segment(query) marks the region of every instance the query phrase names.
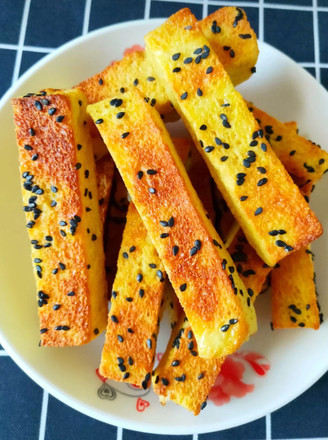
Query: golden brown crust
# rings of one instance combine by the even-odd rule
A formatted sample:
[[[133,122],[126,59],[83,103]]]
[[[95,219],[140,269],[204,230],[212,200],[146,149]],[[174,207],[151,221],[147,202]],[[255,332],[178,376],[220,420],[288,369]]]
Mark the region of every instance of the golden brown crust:
[[[154,391],[159,397],[161,403],[165,405],[169,399],[191,411],[196,415],[206,406],[206,400],[218,374],[225,358],[215,359],[203,359],[197,356],[198,349],[196,340],[189,323],[183,314],[173,331],[165,352],[152,377],[152,382]]]
[[[283,123],[263,111],[248,103],[248,106],[252,108],[252,112],[255,118],[259,120],[260,125],[267,137],[274,152],[284,165],[287,171],[298,178],[298,185],[306,184],[310,181],[315,182],[322,178],[323,174],[328,172],[328,153],[320,148],[321,147],[314,143],[297,134],[294,123]]]
[[[88,110],[96,124],[123,178],[132,199],[147,229],[187,315],[197,339],[200,352],[204,357],[211,357],[234,351],[256,328],[254,309],[246,304],[246,298],[239,293],[244,287],[236,273],[233,263],[222,242],[208,219],[169,137],[164,125],[155,109],[145,102],[140,94],[133,90],[126,93],[118,109],[111,104],[111,99],[89,106]],[[227,268],[223,270],[222,265],[224,258],[227,262]],[[231,320],[237,320],[233,326],[227,323]],[[173,246],[178,246],[178,253],[173,252]]]
[[[114,62],[98,74],[80,83],[77,87],[85,93],[90,104],[103,100],[115,94],[119,94],[121,89],[136,87],[155,107],[166,120],[174,120],[177,116],[166,94],[165,89],[155,74],[151,63],[144,51],[138,51],[127,54],[121,61]],[[258,55],[258,48],[255,34],[247,20],[246,13],[239,8],[228,7],[220,9],[200,22],[203,31],[220,57],[221,61],[235,85],[247,79],[252,73],[251,69],[256,63]],[[222,32],[213,32],[213,21],[217,23]],[[242,11],[242,18],[237,21],[237,26],[233,27],[236,16]],[[235,56],[231,56],[231,48],[228,52],[223,48],[227,46],[233,48]],[[239,35],[251,35],[251,39],[247,38],[241,38]]]
[[[198,22],[188,9],[183,9],[169,18],[164,24],[146,36],[146,49],[157,72],[161,76],[168,95],[192,135],[197,146],[204,158],[218,187],[244,232],[249,242],[263,260],[272,267],[290,251],[299,249],[315,239],[322,233],[322,227],[288,174],[273,152],[256,121],[241,96],[234,88],[228,76],[213,49],[202,33]],[[288,232],[282,240],[272,237],[268,232],[282,228]],[[202,48],[204,56],[197,65],[193,48]],[[181,68],[180,72],[172,72],[175,67]],[[176,53],[181,54],[177,60],[173,60]]]
[[[101,229],[99,214],[94,161],[90,141],[83,125],[85,114],[85,97],[78,91],[63,92],[13,100],[23,193],[29,237],[32,245],[32,258],[37,284],[41,338],[41,344],[51,346],[79,345],[88,342],[105,328],[107,303],[105,296],[106,289]],[[95,194],[93,199],[85,198],[83,193],[86,180],[88,184],[88,194]],[[55,115],[49,115],[48,110],[55,108]],[[88,227],[91,234],[85,233]],[[86,206],[91,210],[86,213]],[[81,108],[77,102],[81,100]]]
[[[317,302],[314,279],[313,255],[308,246],[288,256],[279,263],[279,267],[275,268],[271,274],[272,306],[272,320],[274,329],[285,328],[294,328],[305,327],[318,329],[320,324],[319,312]]]
[[[98,199],[101,223],[104,227],[109,203],[110,195],[114,173],[114,164],[112,160],[109,155],[104,157],[96,162],[96,175],[98,194]]]
[[[256,35],[248,21],[245,11],[238,7],[224,7],[219,9],[199,22],[202,30],[205,36],[212,46],[229,76],[235,86],[247,80],[255,71],[255,67],[259,53]]]

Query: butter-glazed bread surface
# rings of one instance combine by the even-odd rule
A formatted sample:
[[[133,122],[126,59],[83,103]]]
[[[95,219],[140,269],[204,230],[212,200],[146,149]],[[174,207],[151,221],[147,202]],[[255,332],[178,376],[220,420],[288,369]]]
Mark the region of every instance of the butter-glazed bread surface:
[[[105,270],[101,220],[99,212],[95,164],[89,135],[84,123],[87,116],[85,112],[86,99],[82,92],[75,90],[67,91],[44,91],[36,95],[13,100],[14,115],[19,153],[20,169],[24,208],[32,253],[32,259],[37,289],[37,301],[40,321],[41,345],[54,346],[80,345],[90,341],[103,331],[106,325],[107,307]]]
[[[183,120],[208,166],[215,181],[233,214],[243,230],[250,244],[267,264],[272,266],[289,252],[302,248],[322,234],[322,227],[282,164],[273,152],[262,130],[241,96],[235,89],[211,44],[205,37],[197,20],[188,9],[183,9],[170,17],[163,25],[146,35],[146,50],[157,74],[161,78],[167,93],[175,108]],[[286,230],[286,235],[282,238],[275,238],[268,232],[278,229]]]
[[[236,271],[231,258],[211,223],[206,216],[200,201],[191,184],[184,167],[157,111],[145,101],[140,93],[133,89],[124,94],[124,99],[116,97],[88,106],[88,111],[98,128],[118,168],[133,201],[144,223],[162,261],[192,327],[197,340],[200,354],[204,357],[216,357],[233,352],[256,330],[256,319],[254,310],[251,304],[247,304],[246,297],[243,293],[244,287]]]

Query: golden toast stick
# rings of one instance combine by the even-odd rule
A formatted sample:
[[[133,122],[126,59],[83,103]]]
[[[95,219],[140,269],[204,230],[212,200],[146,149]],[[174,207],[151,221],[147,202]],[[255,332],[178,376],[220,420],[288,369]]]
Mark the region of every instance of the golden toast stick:
[[[314,278],[313,255],[308,246],[288,256],[279,263],[279,267],[274,269],[271,274],[272,310],[272,320],[274,329],[285,328],[293,328],[306,327],[315,329],[319,329],[320,321],[319,312],[317,302]]]
[[[219,9],[199,22],[202,30],[205,36],[212,46],[229,76],[232,82],[235,86],[247,80],[255,71],[255,67],[259,53],[256,35],[248,21],[245,11],[238,7],[224,7]]]
[[[141,92],[166,120],[172,118],[169,113],[176,115],[163,86],[155,73],[151,63],[144,51],[128,53],[121,61],[115,62],[99,73],[77,85],[86,95],[90,104],[103,100],[128,88],[137,87]],[[200,22],[205,34],[215,49],[222,58],[222,62],[235,85],[245,80],[251,75],[258,56],[258,47],[255,34],[247,20],[246,13],[239,8],[227,7],[218,10]],[[227,45],[234,49],[234,56],[231,56],[231,48],[228,53],[224,49]],[[238,15],[238,26],[234,26],[235,19]],[[240,38],[240,34],[247,37]]]
[[[197,347],[197,343],[190,325],[184,313],[177,324],[174,328],[166,350],[152,377],[152,382],[154,391],[159,397],[160,401],[164,406],[169,399],[191,411],[196,415],[206,406],[206,400],[209,392],[215,381],[225,357],[225,355],[217,359],[204,359],[197,355],[198,351]]]
[[[241,96],[234,88],[228,76],[209,42],[204,36],[196,19],[188,9],[183,9],[172,16],[161,26],[146,36],[146,50],[157,72],[165,85],[167,93],[194,139],[206,162],[215,181],[251,245],[266,263],[273,266],[289,252],[306,245],[322,234],[322,228],[318,220],[305,201],[294,183],[264,137],[261,129]],[[283,239],[273,237],[269,232],[284,229],[286,233]],[[195,60],[200,56],[200,62]]]
[[[118,168],[133,201],[143,221],[154,244],[193,329],[202,357],[216,357],[235,351],[256,329],[256,320],[254,308],[247,305],[245,296],[239,292],[245,290],[235,270],[233,263],[220,238],[206,215],[199,199],[193,188],[158,112],[145,101],[138,91],[133,89],[124,94],[124,99],[118,98],[109,99],[93,105],[88,106],[88,111],[95,122]],[[224,258],[227,262],[226,270],[221,267]],[[140,274],[140,288],[142,288],[142,272]]]
[[[123,237],[117,264],[117,270],[113,287],[111,308],[108,319],[105,344],[103,348],[100,369],[101,374],[106,377],[118,381],[123,381],[147,388],[150,384],[150,377],[153,367],[156,350],[156,341],[159,328],[161,307],[163,303],[163,294],[166,274],[162,263],[143,223],[132,201],[129,206]],[[191,145],[191,141],[186,139],[175,139],[174,143],[182,161],[186,161]],[[118,335],[128,331],[130,338],[126,338],[126,344],[122,343]],[[138,276],[141,272],[143,277],[141,289]]]
[[[75,90],[50,92],[13,100],[14,114],[22,181],[24,209],[26,213],[28,231],[32,246],[32,258],[37,285],[41,340],[41,346],[56,346],[79,345],[88,342],[105,329],[106,324],[107,308],[106,284],[102,232],[98,203],[95,164],[89,134],[83,123],[86,117],[85,109],[86,99],[82,92]]]
[[[294,126],[291,127],[279,121],[253,105],[248,103],[248,106],[252,109],[252,113],[259,123],[274,152],[284,165],[287,171],[291,174],[299,178],[298,184],[300,185],[310,181],[314,183],[322,178],[323,174],[328,172],[328,153],[320,148],[320,146],[298,135]]]

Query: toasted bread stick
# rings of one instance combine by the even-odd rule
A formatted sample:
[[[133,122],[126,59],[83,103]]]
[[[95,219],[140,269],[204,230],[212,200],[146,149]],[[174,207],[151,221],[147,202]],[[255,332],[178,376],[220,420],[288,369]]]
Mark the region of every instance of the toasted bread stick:
[[[88,342],[105,329],[107,310],[106,285],[102,231],[98,202],[95,166],[92,149],[88,132],[83,123],[86,117],[85,109],[86,99],[82,92],[75,90],[50,92],[13,100],[17,141],[19,148],[20,171],[29,238],[32,246],[32,259],[36,279],[40,322],[41,346],[57,346],[80,345]]]
[[[138,91],[132,90],[124,94],[124,99],[115,97],[87,107],[88,111],[98,128],[118,168],[133,201],[144,223],[162,261],[192,327],[198,343],[200,355],[204,357],[216,357],[233,352],[256,330],[256,320],[253,306],[247,304],[243,285],[238,276],[232,261],[221,240],[205,213],[200,201],[192,186],[181,161],[178,156],[158,112],[144,100]]]
[[[201,27],[189,9],[183,9],[172,16],[163,24],[145,37],[148,56],[166,88],[167,93],[194,139],[207,164],[214,179],[231,210],[244,232],[248,241],[265,262],[272,266],[289,252],[299,249],[312,241],[322,233],[322,228],[318,220],[305,201],[285,169],[273,152],[257,122],[241,96],[235,89],[212,47],[201,31]],[[284,229],[287,233],[283,238],[271,236],[270,231]]]

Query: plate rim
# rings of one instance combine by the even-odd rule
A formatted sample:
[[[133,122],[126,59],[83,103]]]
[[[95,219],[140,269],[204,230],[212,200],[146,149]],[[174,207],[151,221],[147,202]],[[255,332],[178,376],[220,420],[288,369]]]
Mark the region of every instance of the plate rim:
[[[85,403],[67,393],[42,376],[35,368],[30,366],[10,344],[0,328],[0,342],[13,361],[36,383],[51,395],[79,412],[102,422],[126,429],[130,429],[145,433],[175,435],[200,434],[230,429],[256,420],[263,417],[284,406],[302,394],[321,378],[328,371],[328,366],[323,363],[316,375],[312,376],[310,380],[304,381],[297,391],[288,395],[288,398],[280,400],[279,404],[272,404],[265,407],[265,412],[261,408],[254,411],[251,418],[240,415],[226,422],[221,420],[219,422],[205,423],[201,425],[187,425],[175,426],[165,425],[165,432],[163,432],[164,425],[154,424],[147,422],[129,420],[125,417],[115,415],[105,410],[96,409],[90,405]],[[127,21],[107,26],[91,31],[84,35],[79,36],[57,48],[45,56],[27,70],[5,93],[0,101],[0,114],[10,102],[11,97],[21,85],[42,67],[62,53],[85,41],[98,35],[105,34],[110,31],[115,31],[128,26],[142,26],[146,24],[154,23],[154,26],[161,24],[167,18],[154,18]],[[290,57],[266,42],[258,40],[260,49],[267,47],[271,49],[308,75],[316,86],[327,95],[327,90],[306,70]]]

